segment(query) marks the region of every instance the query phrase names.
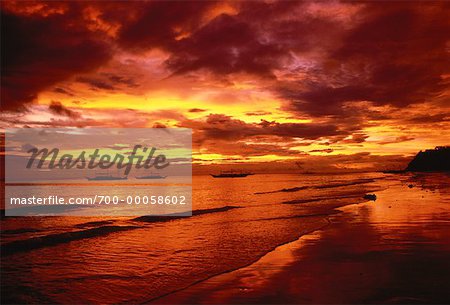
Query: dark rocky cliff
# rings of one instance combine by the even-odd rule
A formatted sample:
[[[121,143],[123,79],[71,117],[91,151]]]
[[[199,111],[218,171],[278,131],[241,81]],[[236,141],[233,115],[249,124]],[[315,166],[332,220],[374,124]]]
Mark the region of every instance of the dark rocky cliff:
[[[430,172],[433,171],[450,171],[450,146],[440,146],[433,149],[426,150],[424,151],[420,151],[411,162],[407,165],[406,171]]]

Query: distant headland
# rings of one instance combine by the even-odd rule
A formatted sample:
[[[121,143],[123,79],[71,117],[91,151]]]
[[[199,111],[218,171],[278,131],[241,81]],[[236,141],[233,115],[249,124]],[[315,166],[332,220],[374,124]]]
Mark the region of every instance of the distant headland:
[[[420,151],[408,165],[405,170],[407,171],[430,172],[450,171],[450,146],[439,146],[434,149],[429,149],[424,151]]]
[[[416,155],[413,160],[409,162],[408,166],[403,170],[387,170],[382,172],[387,173],[393,173],[416,172],[450,172],[450,146],[438,146],[433,149],[428,149],[424,151],[419,151]]]

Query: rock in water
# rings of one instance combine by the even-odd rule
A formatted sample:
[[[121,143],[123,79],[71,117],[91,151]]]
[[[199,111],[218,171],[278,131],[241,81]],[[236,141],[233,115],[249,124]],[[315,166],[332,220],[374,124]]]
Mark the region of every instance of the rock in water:
[[[362,197],[367,200],[376,201],[377,197],[375,194],[367,194]]]

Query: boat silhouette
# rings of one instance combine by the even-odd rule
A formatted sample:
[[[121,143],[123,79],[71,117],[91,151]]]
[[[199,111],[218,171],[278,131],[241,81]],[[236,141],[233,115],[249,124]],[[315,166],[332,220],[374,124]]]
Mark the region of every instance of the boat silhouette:
[[[136,179],[164,179],[168,176],[164,176],[157,174],[149,174],[151,175],[139,176],[141,177],[136,177]]]
[[[97,174],[96,176],[92,177],[87,177],[85,178],[89,181],[107,181],[122,180],[126,180],[129,178],[126,176],[121,176],[123,177],[117,176],[113,176],[109,174]]]
[[[127,180],[128,178],[128,176],[119,176],[119,171],[117,171],[117,176],[114,176],[109,173],[109,169],[107,172],[100,173],[96,173],[94,177],[86,177],[87,180],[92,181],[104,181],[123,180]]]
[[[253,175],[253,173],[245,172],[227,171],[222,171],[218,174],[210,174],[212,177],[217,178],[237,178],[246,177],[250,175]]]

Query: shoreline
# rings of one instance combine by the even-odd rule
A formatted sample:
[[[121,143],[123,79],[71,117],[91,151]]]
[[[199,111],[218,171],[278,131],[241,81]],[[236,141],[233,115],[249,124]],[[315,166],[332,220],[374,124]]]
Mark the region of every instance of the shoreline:
[[[414,184],[422,186],[409,188],[410,178],[406,176],[393,182],[393,185],[377,193],[378,201],[347,205],[336,209],[343,213],[332,214],[326,218],[332,223],[305,235],[294,241],[279,246],[248,266],[218,275],[175,292],[147,301],[153,304],[194,304],[265,304],[288,303],[292,304],[369,303],[426,303],[441,304],[450,302],[449,286],[445,284],[449,279],[450,266],[448,262],[450,255],[450,223],[446,220],[450,213],[448,195],[443,188],[433,186],[429,189],[427,184],[417,179]],[[411,210],[410,203],[415,203],[417,208]]]
[[[46,302],[51,299],[53,303],[77,303],[140,304],[215,276],[250,265],[280,245],[294,241],[306,233],[328,224],[326,216],[333,212],[334,208],[359,201],[368,188],[372,189],[373,183],[343,186],[340,180],[361,181],[360,177],[317,179],[310,183],[293,176],[278,176],[260,185],[258,181],[249,179],[246,184],[234,189],[235,194],[244,193],[250,201],[246,201],[242,196],[221,197],[223,190],[219,189],[217,200],[196,207],[196,213],[201,217],[189,217],[185,219],[172,219],[163,223],[152,218],[109,221],[104,219],[88,218],[8,218],[9,247],[17,248],[18,244],[9,244],[14,240],[20,241],[24,249],[35,248],[30,251],[25,251],[1,258],[5,268],[3,275],[7,280],[3,286],[2,297],[10,303]],[[283,192],[275,195],[254,196],[254,192],[269,189],[279,190],[300,185],[328,185],[332,182],[340,187],[330,187],[323,191],[303,191],[293,194]],[[315,197],[328,194],[320,204],[314,202],[295,205],[282,205],[283,200],[298,197]],[[28,281],[27,258],[33,258],[35,274],[30,283],[22,286],[13,285]],[[34,291],[42,283],[48,283],[39,293],[26,300],[22,293],[23,287]],[[67,266],[64,264],[67,253],[79,254],[81,250],[84,255]],[[51,283],[57,280],[66,281],[65,292],[55,291]],[[140,227],[107,235],[112,228],[132,225]],[[354,194],[359,193],[358,197],[335,199],[341,192]],[[95,251],[98,244],[107,250],[100,254]],[[89,261],[96,262],[89,265],[89,269],[84,269],[84,264]],[[60,242],[56,244],[47,243],[55,238]],[[165,251],[159,251],[155,244],[160,244]],[[48,221],[55,221],[56,226],[48,226]],[[231,204],[242,208],[229,210]],[[173,241],[158,237],[171,236]],[[23,258],[19,263],[15,259],[16,255]],[[67,270],[67,276],[56,270]],[[146,256],[152,257],[138,264]],[[214,182],[209,188],[216,190]],[[99,268],[108,265],[108,269]],[[165,262],[171,266],[164,267]],[[132,275],[133,281],[128,280]]]

